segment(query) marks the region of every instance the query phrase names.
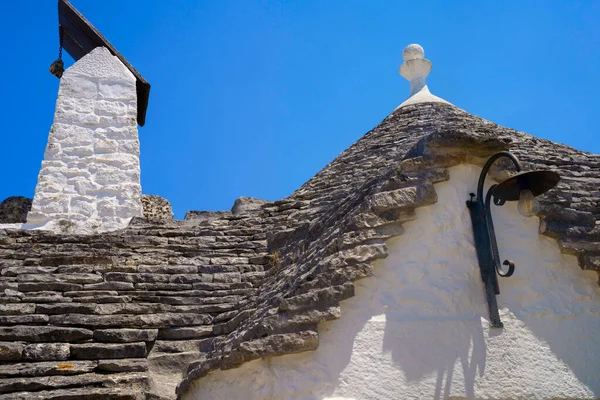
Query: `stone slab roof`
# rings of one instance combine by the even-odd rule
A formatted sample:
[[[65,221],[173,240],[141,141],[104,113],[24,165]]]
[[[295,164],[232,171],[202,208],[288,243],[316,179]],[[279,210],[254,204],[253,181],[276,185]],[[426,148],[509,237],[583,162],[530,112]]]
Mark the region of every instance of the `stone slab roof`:
[[[372,261],[387,256],[386,239],[403,233],[402,223],[415,218],[414,209],[438,201],[433,184],[449,179],[447,168],[464,162],[482,165],[492,153],[509,149],[521,159],[526,169],[551,169],[563,177],[558,186],[542,198],[540,232],[556,239],[564,251],[578,256],[582,268],[600,271],[600,156],[504,128],[445,103],[417,103],[396,110],[289,197],[276,202],[258,203],[247,209],[238,204],[235,212],[189,212],[184,221],[162,223],[137,219],[124,231],[94,236],[57,235],[34,231],[7,230],[0,233],[0,358],[0,399],[35,398],[168,399],[182,393],[211,370],[234,368],[249,360],[317,349],[319,322],[340,318],[340,302],[354,294],[353,281],[372,275]],[[500,179],[508,173],[502,163],[492,173]]]

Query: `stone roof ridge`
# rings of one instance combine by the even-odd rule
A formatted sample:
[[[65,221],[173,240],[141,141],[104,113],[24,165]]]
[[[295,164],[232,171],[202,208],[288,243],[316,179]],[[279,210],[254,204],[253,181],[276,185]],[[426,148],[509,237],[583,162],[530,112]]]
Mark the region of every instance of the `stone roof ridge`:
[[[436,102],[450,104],[449,102],[431,93],[426,83],[426,79],[432,68],[432,62],[424,58],[424,48],[417,44],[410,44],[404,50],[402,55],[404,62],[399,69],[399,73],[410,82],[410,94],[408,99],[398,107],[402,107],[410,104],[414,104],[426,102]]]

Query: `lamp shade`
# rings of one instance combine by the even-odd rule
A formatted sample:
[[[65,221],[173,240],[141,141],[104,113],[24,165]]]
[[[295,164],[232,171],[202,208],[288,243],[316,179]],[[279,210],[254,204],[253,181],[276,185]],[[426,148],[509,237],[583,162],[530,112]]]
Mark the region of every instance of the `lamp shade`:
[[[559,182],[560,178],[558,174],[552,171],[531,171],[529,172],[523,172],[513,176],[503,181],[494,188],[493,195],[496,198],[506,201],[514,201],[519,200],[521,190],[530,190],[534,196],[538,196],[553,188]]]

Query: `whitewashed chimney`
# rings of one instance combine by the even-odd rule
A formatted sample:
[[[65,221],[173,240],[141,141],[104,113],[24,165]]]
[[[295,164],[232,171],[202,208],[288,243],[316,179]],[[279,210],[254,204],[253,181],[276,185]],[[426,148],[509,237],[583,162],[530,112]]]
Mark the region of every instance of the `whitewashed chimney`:
[[[130,70],[105,47],[97,47],[65,71],[61,79],[54,120],[50,133],[31,209],[24,228],[38,228],[71,233],[89,233],[113,230],[126,227],[131,218],[142,215],[138,132],[136,119],[137,111],[136,79]]]

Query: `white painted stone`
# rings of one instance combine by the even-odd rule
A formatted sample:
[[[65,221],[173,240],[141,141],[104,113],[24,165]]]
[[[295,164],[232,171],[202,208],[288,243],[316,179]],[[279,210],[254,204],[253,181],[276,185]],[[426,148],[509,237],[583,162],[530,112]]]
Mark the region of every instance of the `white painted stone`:
[[[253,361],[233,370],[215,371],[197,381],[186,395],[185,399],[248,399],[341,400],[474,398],[483,399],[512,399],[595,398],[600,396],[600,347],[597,342],[600,329],[600,289],[596,284],[597,277],[582,272],[574,256],[563,255],[554,240],[538,234],[539,219],[520,216],[514,202],[493,209],[501,259],[510,258],[516,262],[516,271],[512,278],[500,279],[499,307],[505,329],[489,329],[487,308],[474,246],[470,218],[465,203],[469,193],[474,191],[481,167],[462,165],[450,169],[450,181],[434,185],[439,199],[434,205],[417,209],[417,219],[404,225],[405,234],[388,241],[390,257],[375,263],[375,276],[356,282],[356,296],[342,302],[342,319],[319,324],[320,346],[317,351]]]
[[[398,108],[402,107],[406,105],[427,102],[438,102],[450,104],[445,100],[430,93],[426,83],[426,79],[432,69],[432,65],[430,61],[424,58],[424,50],[419,44],[411,44],[404,49],[403,54],[404,63],[399,67],[399,73],[410,82],[410,92],[409,99],[402,103]]]
[[[93,233],[125,228],[133,216],[142,216],[137,114],[136,79],[124,65],[105,48],[99,46],[66,70],[61,80],[54,121],[49,136],[31,210],[23,229],[47,229],[59,232],[80,233]]]

